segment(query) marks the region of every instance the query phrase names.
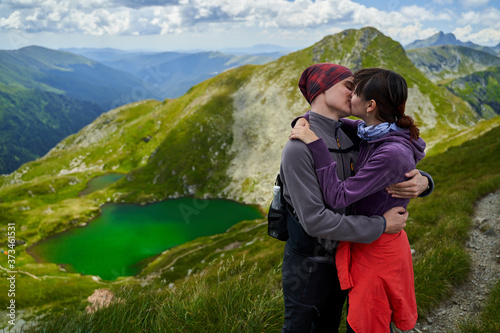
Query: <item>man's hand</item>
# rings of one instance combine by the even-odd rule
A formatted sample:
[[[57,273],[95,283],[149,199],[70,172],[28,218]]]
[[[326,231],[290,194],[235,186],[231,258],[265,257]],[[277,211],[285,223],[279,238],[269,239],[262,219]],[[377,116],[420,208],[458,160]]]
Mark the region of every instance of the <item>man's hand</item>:
[[[386,212],[383,216],[386,220],[386,228],[385,233],[390,234],[394,234],[399,232],[406,226],[406,222],[408,218],[409,214],[404,207],[394,207]]]
[[[386,188],[387,192],[395,198],[410,199],[417,197],[428,188],[429,182],[428,177],[422,176],[418,170],[415,169],[405,174],[405,176],[412,179],[400,183],[394,184]]]

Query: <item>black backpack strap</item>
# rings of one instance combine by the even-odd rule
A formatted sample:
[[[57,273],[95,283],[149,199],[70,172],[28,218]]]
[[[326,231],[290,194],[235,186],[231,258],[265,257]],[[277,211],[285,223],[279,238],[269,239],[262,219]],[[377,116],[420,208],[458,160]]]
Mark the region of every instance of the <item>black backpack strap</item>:
[[[347,148],[343,149],[328,148],[329,151],[335,153],[347,153],[358,149],[359,148],[355,145],[353,145]]]

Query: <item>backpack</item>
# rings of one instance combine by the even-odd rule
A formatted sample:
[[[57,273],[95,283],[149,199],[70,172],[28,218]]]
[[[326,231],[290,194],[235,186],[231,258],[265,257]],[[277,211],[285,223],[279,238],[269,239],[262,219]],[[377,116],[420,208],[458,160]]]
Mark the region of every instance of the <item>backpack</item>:
[[[270,206],[268,216],[268,235],[281,241],[287,241],[289,238],[289,234],[287,222],[289,218],[295,222],[291,225],[292,231],[295,235],[295,243],[298,241],[314,247],[310,249],[311,253],[323,255],[327,254],[331,256],[334,255],[334,250],[328,250],[319,242],[317,238],[311,236],[306,233],[302,225],[298,222],[298,218],[292,206],[284,199],[283,192],[283,184],[278,173],[276,178],[275,185],[280,187],[279,192],[274,194],[273,201]],[[275,207],[281,207],[278,209]]]
[[[287,226],[287,219],[289,212],[287,208],[287,203],[283,196],[283,184],[280,178],[280,175],[278,174],[275,182],[275,186],[279,186],[279,190],[274,196],[269,209],[268,216],[268,235],[272,237],[282,241],[286,241],[289,237]]]

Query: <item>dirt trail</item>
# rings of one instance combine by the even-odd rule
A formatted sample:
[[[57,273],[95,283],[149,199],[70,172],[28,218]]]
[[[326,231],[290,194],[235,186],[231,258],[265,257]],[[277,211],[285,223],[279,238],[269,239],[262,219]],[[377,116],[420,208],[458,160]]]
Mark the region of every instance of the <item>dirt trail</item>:
[[[467,282],[453,289],[453,295],[446,300],[425,319],[419,320],[415,328],[407,332],[417,333],[426,332],[438,333],[449,332],[458,332],[456,324],[464,319],[477,317],[489,296],[489,292],[499,279],[500,273],[500,191],[486,196],[477,203],[473,223],[473,228],[470,233],[470,237],[466,244],[466,248],[470,255],[472,264],[470,276]],[[398,330],[394,332],[403,332]]]

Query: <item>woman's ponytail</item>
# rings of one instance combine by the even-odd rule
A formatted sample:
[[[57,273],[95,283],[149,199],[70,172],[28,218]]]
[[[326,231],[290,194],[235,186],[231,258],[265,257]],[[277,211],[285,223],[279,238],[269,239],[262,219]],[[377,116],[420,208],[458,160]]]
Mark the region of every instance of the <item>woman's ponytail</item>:
[[[399,128],[409,129],[411,135],[411,139],[418,139],[419,137],[420,131],[414,122],[413,118],[407,115],[403,114],[403,115],[398,117],[396,124]]]

